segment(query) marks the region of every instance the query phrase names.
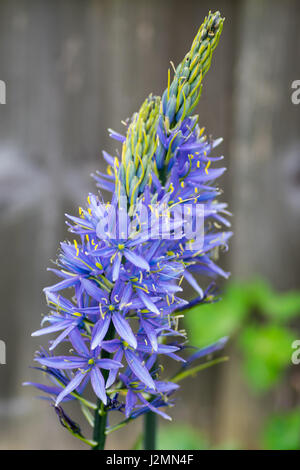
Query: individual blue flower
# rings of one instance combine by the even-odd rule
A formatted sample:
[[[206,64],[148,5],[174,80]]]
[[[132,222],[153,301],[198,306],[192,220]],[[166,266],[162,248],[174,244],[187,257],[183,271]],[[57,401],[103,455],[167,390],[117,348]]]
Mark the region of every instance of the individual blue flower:
[[[51,312],[51,314],[44,317],[42,323],[49,322],[50,326],[43,328],[32,333],[32,336],[38,336],[63,331],[54,341],[51,342],[50,350],[52,350],[76,329],[84,330],[84,321],[90,322],[91,318],[96,319],[98,318],[99,314],[98,312],[91,312],[91,310],[86,308],[79,308],[67,299],[60,295],[47,290],[47,296],[48,304],[56,308],[56,310]]]
[[[41,365],[57,369],[70,370],[78,369],[77,371],[72,379],[56,398],[56,405],[60,403],[63,399],[66,396],[79,387],[83,380],[89,379],[96,395],[101,399],[104,404],[107,404],[107,397],[105,389],[105,382],[100,369],[114,370],[124,366],[121,363],[112,359],[99,358],[99,349],[89,350],[82,338],[78,333],[73,332],[70,336],[72,343],[78,354],[77,356],[60,356],[45,358],[37,357],[36,359]]]

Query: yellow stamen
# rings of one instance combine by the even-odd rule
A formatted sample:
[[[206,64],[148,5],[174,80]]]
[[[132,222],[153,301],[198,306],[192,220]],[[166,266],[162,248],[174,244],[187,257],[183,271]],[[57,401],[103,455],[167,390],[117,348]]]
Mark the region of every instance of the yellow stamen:
[[[78,258],[79,252],[79,250],[78,245],[76,240],[74,238],[74,245],[76,249],[76,255]]]
[[[208,175],[208,169],[211,163],[211,161],[209,160],[205,168],[206,175],[207,173]]]

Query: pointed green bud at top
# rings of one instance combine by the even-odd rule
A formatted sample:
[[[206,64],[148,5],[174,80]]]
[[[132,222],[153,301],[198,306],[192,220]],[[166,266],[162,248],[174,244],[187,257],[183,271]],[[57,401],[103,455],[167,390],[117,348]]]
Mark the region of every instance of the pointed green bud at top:
[[[168,85],[162,96],[159,123],[161,131],[160,136],[155,155],[155,171],[157,176],[164,186],[167,179],[175,152],[176,147],[182,139],[181,126],[185,118],[189,117],[200,99],[202,87],[202,80],[210,67],[213,53],[219,41],[223,26],[224,21],[219,12],[213,13],[209,12],[195,37],[189,52],[186,55],[175,71],[174,77],[171,83],[170,68],[168,72]],[[197,123],[198,117],[195,116],[190,123],[191,132]],[[161,140],[161,136],[165,136],[165,139]]]
[[[200,98],[203,78],[209,69],[211,64],[212,55],[218,43],[223,26],[224,18],[222,18],[219,12],[213,13],[209,12],[198,32],[193,42],[190,50],[186,55],[182,62],[177,67],[172,83],[170,81],[170,69],[168,76],[168,86],[163,95],[162,100],[162,113],[164,120],[165,128],[167,132],[172,129],[193,111]]]

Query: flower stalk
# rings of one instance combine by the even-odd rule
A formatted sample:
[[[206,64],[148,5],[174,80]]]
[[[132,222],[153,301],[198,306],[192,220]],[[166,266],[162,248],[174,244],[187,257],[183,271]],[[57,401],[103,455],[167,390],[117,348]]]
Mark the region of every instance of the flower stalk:
[[[155,413],[151,412],[150,412],[145,415],[144,420],[144,449],[147,450],[156,450],[157,428],[157,417]]]

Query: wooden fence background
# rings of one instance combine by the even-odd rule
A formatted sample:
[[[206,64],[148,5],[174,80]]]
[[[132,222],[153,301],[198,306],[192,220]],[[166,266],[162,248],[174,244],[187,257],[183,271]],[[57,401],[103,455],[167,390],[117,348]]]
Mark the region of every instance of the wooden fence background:
[[[46,271],[50,258],[55,258],[59,241],[66,237],[64,212],[72,213],[94,186],[89,176],[91,171],[101,167],[101,149],[114,150],[114,144],[108,138],[106,128],[122,129],[120,121],[133,113],[150,91],[160,94],[166,84],[166,73],[170,59],[177,63],[183,56],[208,9],[219,9],[226,18],[222,39],[213,59],[198,109],[201,121],[211,135],[224,137],[223,151],[228,171],[223,180],[225,197],[234,213],[234,236],[230,252],[221,261],[236,277],[246,278],[254,273],[263,274],[279,289],[300,288],[299,220],[300,216],[300,108],[291,103],[291,82],[300,78],[300,3],[296,0],[163,0],[0,0],[0,77],[7,85],[6,105],[0,105],[0,224],[1,228],[0,337],[7,344],[7,364],[0,367],[0,448],[73,448],[77,445],[57,423],[56,417],[43,402],[33,400],[35,391],[21,388],[21,382],[35,376],[28,366],[39,341],[29,336],[37,328],[46,304],[40,290],[53,281]],[[250,447],[256,445],[256,434],[262,415],[274,405],[250,396],[238,372],[239,357],[232,351],[230,363],[205,373],[191,385],[185,386],[173,414],[174,419],[208,432],[214,442],[238,439]],[[132,442],[140,424],[134,424],[129,432],[119,432],[110,442],[110,447],[127,448]]]

